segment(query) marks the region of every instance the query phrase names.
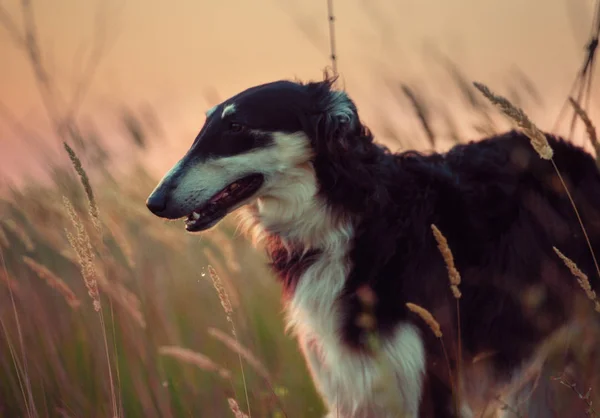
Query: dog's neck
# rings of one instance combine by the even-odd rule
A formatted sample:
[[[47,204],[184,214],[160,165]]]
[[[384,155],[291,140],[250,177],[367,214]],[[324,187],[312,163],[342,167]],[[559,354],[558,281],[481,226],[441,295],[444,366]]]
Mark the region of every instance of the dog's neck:
[[[337,216],[334,211],[318,193],[318,182],[312,165],[307,163],[293,168],[287,171],[284,178],[271,186],[266,194],[262,196],[242,214],[242,227],[251,237],[255,245],[264,238],[275,237],[280,240],[283,246],[291,248],[302,248],[303,251],[316,250],[327,252],[335,251],[351,239],[350,221]]]

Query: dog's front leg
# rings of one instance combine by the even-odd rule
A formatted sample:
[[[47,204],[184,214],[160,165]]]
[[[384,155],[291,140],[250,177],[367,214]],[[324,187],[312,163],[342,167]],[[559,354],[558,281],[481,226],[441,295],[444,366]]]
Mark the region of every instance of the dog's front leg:
[[[325,405],[329,413],[324,418],[344,418],[339,415],[336,407],[337,396],[334,389],[327,372],[324,366],[320,352],[321,348],[318,344],[317,340],[307,335],[300,335],[298,339],[300,347],[308,367],[313,382],[317,390],[320,394]]]
[[[341,346],[332,345],[329,352],[324,352],[317,338],[313,339],[306,335],[299,336],[299,342],[314,382],[330,412],[327,417],[344,418],[382,418],[402,416],[406,418],[419,418],[419,407],[422,394],[422,387],[425,368],[423,343],[417,330],[408,324],[399,328],[393,338],[384,342],[377,357],[364,353],[359,353]]]

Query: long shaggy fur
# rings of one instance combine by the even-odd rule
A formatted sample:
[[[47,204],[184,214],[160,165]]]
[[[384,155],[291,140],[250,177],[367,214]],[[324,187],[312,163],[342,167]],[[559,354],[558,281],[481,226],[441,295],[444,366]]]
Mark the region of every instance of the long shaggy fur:
[[[266,177],[265,185],[249,202],[242,221],[255,237],[263,239],[275,274],[283,285],[290,327],[295,332],[311,373],[333,417],[392,417],[400,412],[410,417],[452,417],[450,381],[441,346],[421,320],[405,308],[408,301],[429,310],[441,324],[452,367],[456,365],[456,303],[450,291],[446,267],[430,229],[434,223],[446,237],[462,277],[460,307],[465,391],[476,375],[468,366],[474,358],[488,353],[483,374],[492,393],[515,379],[524,366],[532,362],[541,343],[556,330],[570,326],[583,298],[576,281],[551,248],[555,245],[592,277],[596,269],[571,204],[550,162],[538,158],[525,136],[515,131],[476,142],[458,145],[445,154],[408,152],[395,154],[374,142],[371,132],[360,121],[356,107],[344,92],[333,90],[333,80],[306,84],[281,82],[251,88],[210,111],[209,120],[237,115],[253,127],[257,147],[238,149],[194,163],[194,170],[225,165],[223,173],[235,173],[237,165],[226,165],[237,157]],[[558,165],[578,208],[594,248],[600,247],[600,175],[591,156],[564,140],[548,135]],[[366,309],[359,295],[366,286],[373,292],[372,329],[381,342],[382,358],[376,358],[366,345],[367,335],[359,320]],[[154,193],[152,199],[177,196],[177,184],[168,177]],[[211,138],[201,132],[186,159],[194,157],[194,147],[203,146],[207,156]],[[184,176],[186,190],[201,180]],[[463,399],[462,416],[469,416],[469,399]],[[178,197],[175,203],[204,198]],[[193,172],[187,159],[178,165]],[[178,217],[187,209],[168,209]]]

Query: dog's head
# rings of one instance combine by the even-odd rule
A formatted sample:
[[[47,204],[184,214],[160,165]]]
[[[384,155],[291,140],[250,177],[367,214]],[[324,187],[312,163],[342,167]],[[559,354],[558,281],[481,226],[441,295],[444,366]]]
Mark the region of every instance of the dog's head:
[[[355,106],[345,93],[332,88],[333,80],[327,79],[322,82],[303,84],[289,81],[280,81],[253,87],[238,94],[209,110],[203,127],[186,154],[163,178],[147,200],[147,207],[158,216],[170,219],[187,217],[186,226],[187,231],[200,231],[212,227],[232,211],[262,196],[271,196],[288,171],[311,162],[315,155],[334,146],[343,146],[345,134],[355,129],[360,124]]]

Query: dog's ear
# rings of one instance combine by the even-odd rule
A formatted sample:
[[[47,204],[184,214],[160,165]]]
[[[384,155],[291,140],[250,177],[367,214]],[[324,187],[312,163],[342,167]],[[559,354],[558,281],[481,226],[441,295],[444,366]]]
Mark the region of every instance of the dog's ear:
[[[358,116],[356,106],[346,93],[341,90],[336,90],[333,86],[335,79],[327,78],[324,81],[316,83],[312,83],[307,86],[311,94],[312,110],[311,120],[312,130],[315,135],[315,140],[322,141],[326,141],[329,145],[338,144],[344,147],[349,144],[344,144],[348,138],[348,134],[356,129],[359,124]]]
[[[357,113],[355,105],[346,93],[340,90],[330,90],[326,101],[324,110],[325,120],[325,129],[328,138],[344,139],[346,133],[351,131],[355,128],[357,121]]]

